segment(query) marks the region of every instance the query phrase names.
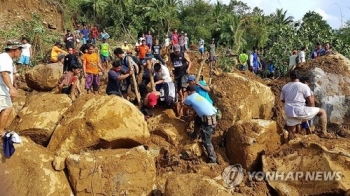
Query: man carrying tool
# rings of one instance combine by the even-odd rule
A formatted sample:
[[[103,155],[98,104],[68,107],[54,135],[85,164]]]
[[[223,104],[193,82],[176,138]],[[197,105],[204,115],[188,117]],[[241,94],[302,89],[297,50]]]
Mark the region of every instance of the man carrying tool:
[[[115,56],[119,58],[121,60],[122,68],[121,70],[122,74],[126,74],[129,73],[129,64],[128,59],[124,52],[121,48],[116,48],[114,51]],[[132,77],[130,76],[125,79],[125,82],[122,86],[121,90],[123,94],[124,97],[126,97],[127,93],[127,91],[129,87],[132,83]],[[136,70],[132,73],[134,74],[138,74],[139,72],[139,68],[137,64],[132,60],[131,61],[131,65],[133,65],[133,69]]]
[[[184,101],[185,105],[189,106],[194,110],[193,115],[196,115],[195,120],[195,124],[200,127],[200,131],[203,143],[208,155],[208,163],[217,163],[217,157],[215,153],[214,148],[211,141],[211,138],[214,133],[217,122],[216,117],[217,109],[206,99],[197,93],[196,92],[196,85],[190,85],[186,88],[189,95]],[[197,135],[194,130],[192,134]]]

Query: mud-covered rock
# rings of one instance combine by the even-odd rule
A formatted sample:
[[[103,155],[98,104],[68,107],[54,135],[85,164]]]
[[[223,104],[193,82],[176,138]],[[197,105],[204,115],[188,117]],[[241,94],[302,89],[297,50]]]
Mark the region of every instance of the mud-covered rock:
[[[214,80],[212,91],[214,102],[221,111],[222,113],[222,118],[220,121],[220,127],[225,130],[232,126],[236,122],[240,120],[261,119],[270,119],[272,116],[272,109],[274,105],[275,97],[270,88],[264,84],[256,80],[253,80],[239,73],[230,73],[228,74],[224,74]]]
[[[26,92],[20,89],[17,89],[17,95],[13,101],[13,108],[10,115],[5,127],[10,127],[11,124],[14,119],[15,119],[17,115],[24,106],[26,102]]]
[[[233,126],[229,129],[226,138],[226,151],[231,164],[241,164],[244,169],[251,170],[257,169],[261,162],[261,155],[265,153],[270,153],[276,151],[280,147],[281,143],[281,138],[279,134],[283,131],[279,129],[276,122],[269,120],[254,119],[249,121],[239,121]]]
[[[262,156],[263,170],[265,172],[275,172],[284,173],[281,177],[275,178],[271,177],[266,180],[272,188],[280,195],[296,196],[301,195],[343,195],[350,187],[350,169],[349,165],[350,157],[350,151],[348,139],[343,138],[332,140],[322,139],[314,135],[308,135],[306,137],[291,141],[288,146],[285,146],[280,150],[272,154]]]
[[[57,86],[58,81],[62,75],[63,73],[63,67],[61,66],[57,63],[52,63],[50,64],[41,64],[37,65],[32,69],[28,71],[25,75],[25,79],[27,84],[29,88],[41,91],[49,91],[53,89]]]
[[[56,169],[64,169],[64,163],[62,158],[66,157],[70,153],[77,153],[84,149],[91,148],[99,149],[102,148],[108,149],[109,148],[129,148],[137,146],[143,143],[150,135],[143,115],[138,108],[126,100],[117,96],[105,96],[88,94],[79,97],[65,114],[63,119],[57,127],[52,136],[48,146],[50,150],[55,151],[58,156],[54,164]]]
[[[77,196],[84,195],[149,195],[152,191],[156,176],[155,160],[150,153],[141,146],[128,150],[121,149],[113,150],[106,150],[87,152],[78,155],[74,154],[69,156],[66,161],[68,169],[68,174],[70,182]]]
[[[214,180],[206,176],[197,174],[182,174],[176,176],[172,178],[168,178],[166,182],[165,191],[165,196],[182,196],[186,195],[197,196],[229,196],[231,195],[228,189],[227,191],[223,186],[219,184]]]
[[[50,138],[57,125],[62,118],[64,113],[68,110],[72,103],[71,99],[67,95],[63,94],[43,93],[38,93],[28,97],[25,106],[18,112],[17,116],[11,125],[11,130],[14,130],[18,132],[22,135],[28,136],[34,141],[39,144],[46,145]]]
[[[0,144],[0,152],[1,150],[0,159],[2,160],[0,163],[0,195],[5,196],[34,195],[42,196],[41,195],[49,196],[66,195],[68,196],[73,195],[67,178],[63,171],[55,171],[52,167],[53,154],[45,148],[32,142],[29,138],[21,137],[23,143],[14,145],[16,150],[14,154],[9,158],[5,159],[3,152],[3,146]]]

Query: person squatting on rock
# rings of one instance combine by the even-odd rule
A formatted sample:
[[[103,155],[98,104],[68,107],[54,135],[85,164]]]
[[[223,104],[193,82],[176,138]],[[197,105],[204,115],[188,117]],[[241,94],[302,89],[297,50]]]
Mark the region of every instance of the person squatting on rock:
[[[99,69],[103,71],[103,72],[107,71],[102,68],[100,60],[98,54],[94,52],[94,46],[89,44],[88,48],[88,52],[81,57],[82,58],[83,66],[83,73],[86,80],[85,83],[85,88],[88,94],[92,89],[94,94],[95,92],[95,94],[99,91],[100,83],[99,73]]]
[[[188,97],[185,99],[184,104],[192,108],[196,112],[192,115],[196,115],[195,120],[195,126],[200,127],[200,131],[203,143],[208,155],[209,160],[207,161],[210,163],[217,163],[217,157],[215,153],[214,148],[211,141],[211,138],[214,133],[217,122],[216,116],[217,110],[209,101],[200,95],[196,91],[196,85],[190,85],[185,89],[188,93]],[[195,130],[192,134],[196,134]]]
[[[133,74],[133,71],[131,70],[124,74],[122,72],[122,66],[121,61],[114,61],[112,64],[112,68],[109,70],[108,75],[108,81],[106,90],[106,94],[109,95],[116,95],[122,97],[121,86],[121,81],[124,80]]]
[[[284,109],[287,117],[286,122],[287,120],[287,128],[289,133],[288,136],[288,140],[291,140],[295,138],[295,133],[300,132],[300,125],[303,120],[308,120],[312,119],[316,116],[319,116],[320,120],[320,124],[322,133],[321,137],[329,137],[327,130],[327,115],[324,109],[319,108],[315,107],[314,98],[312,94],[311,90],[308,85],[299,82],[299,74],[297,70],[293,70],[290,75],[291,82],[283,86],[281,94],[281,100],[284,104]],[[305,105],[306,100],[308,104]]]
[[[0,54],[0,137],[3,137],[5,134],[5,127],[8,120],[13,107],[12,103],[13,99],[17,96],[17,91],[14,85],[15,84],[14,80],[14,75],[15,69],[13,59],[18,59],[21,55],[22,49],[23,47],[21,43],[16,41],[8,41],[5,48],[5,52]]]
[[[81,66],[77,63],[75,63],[71,65],[71,67],[72,71],[65,71],[64,73],[58,82],[58,88],[60,93],[68,94],[73,101],[76,99],[76,94],[81,95],[82,93],[81,89],[80,88],[79,76],[81,71]]]

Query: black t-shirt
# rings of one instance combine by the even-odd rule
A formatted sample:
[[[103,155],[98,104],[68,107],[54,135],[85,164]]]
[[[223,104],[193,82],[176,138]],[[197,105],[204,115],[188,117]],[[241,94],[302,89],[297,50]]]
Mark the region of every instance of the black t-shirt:
[[[79,64],[79,62],[77,58],[74,54],[68,54],[70,55],[66,55],[64,61],[63,72],[68,71],[73,71],[72,66],[74,64]]]
[[[160,54],[161,48],[161,46],[159,45],[152,45],[152,48],[153,54]]]
[[[186,74],[186,70],[188,69],[188,65],[187,61],[184,57],[184,52],[180,52],[180,54],[178,55],[176,55],[173,53],[170,54],[170,58],[173,65],[175,69],[175,77],[182,76],[180,75]]]
[[[68,34],[66,34],[65,37],[66,48],[74,48],[74,35],[70,33]]]

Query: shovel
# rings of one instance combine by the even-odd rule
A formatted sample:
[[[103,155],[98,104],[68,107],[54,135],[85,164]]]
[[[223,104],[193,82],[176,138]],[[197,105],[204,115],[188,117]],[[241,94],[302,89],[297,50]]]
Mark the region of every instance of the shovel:
[[[137,101],[139,105],[140,108],[141,106],[141,97],[139,93],[137,84],[135,75],[135,71],[132,75],[132,78],[134,87],[137,100]],[[129,57],[131,56],[127,56],[128,61],[129,65],[129,69],[133,71],[134,71],[131,58]]]

